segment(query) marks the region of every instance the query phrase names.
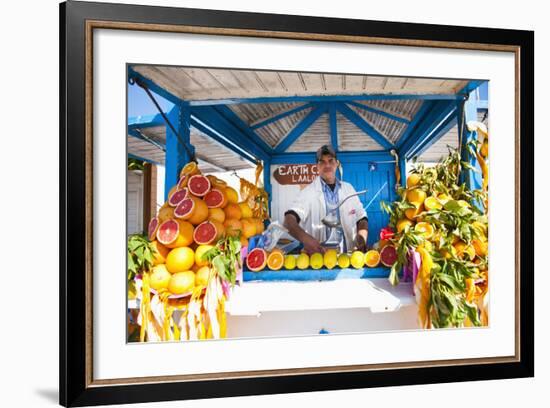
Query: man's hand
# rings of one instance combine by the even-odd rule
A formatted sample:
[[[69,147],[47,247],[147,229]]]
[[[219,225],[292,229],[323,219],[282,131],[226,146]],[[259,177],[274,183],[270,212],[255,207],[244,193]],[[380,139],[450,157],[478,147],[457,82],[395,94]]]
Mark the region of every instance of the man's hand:
[[[304,251],[310,255],[314,253],[322,253],[326,252],[324,247],[320,245],[320,242],[311,236],[307,235],[303,240],[302,242],[304,247]]]
[[[365,239],[361,234],[357,234],[354,241],[354,250],[363,251],[361,252],[366,252],[367,248],[366,240]]]

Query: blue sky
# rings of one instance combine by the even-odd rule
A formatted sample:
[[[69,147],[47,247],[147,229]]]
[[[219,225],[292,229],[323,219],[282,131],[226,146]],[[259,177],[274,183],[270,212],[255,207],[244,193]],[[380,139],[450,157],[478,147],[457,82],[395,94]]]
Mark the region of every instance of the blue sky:
[[[158,111],[153,103],[144,90],[137,85],[132,85],[128,84],[128,117],[142,116],[147,115],[154,115],[158,113]],[[164,112],[168,112],[173,106],[173,104],[162,97],[154,93],[152,93]]]

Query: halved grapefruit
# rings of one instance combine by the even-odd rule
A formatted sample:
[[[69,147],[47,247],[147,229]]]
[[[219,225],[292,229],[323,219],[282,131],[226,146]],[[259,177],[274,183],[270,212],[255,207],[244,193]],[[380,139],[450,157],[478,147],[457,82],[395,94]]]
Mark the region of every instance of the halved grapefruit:
[[[157,217],[155,217],[150,220],[148,227],[148,237],[149,241],[152,241],[156,239],[156,234],[158,229],[159,223],[159,221]]]
[[[204,221],[208,218],[208,208],[205,202],[199,198],[190,196],[180,202],[174,211],[174,216],[177,218],[189,221],[192,225],[197,225]]]
[[[179,224],[174,220],[170,219],[163,222],[158,228],[156,236],[158,241],[163,245],[167,245],[171,244],[177,240],[179,233]]]
[[[391,267],[397,260],[397,253],[396,248],[392,245],[386,245],[380,252],[380,260],[383,265],[387,267]]]
[[[264,269],[267,263],[267,254],[263,249],[259,248],[255,248],[248,253],[246,260],[246,264],[249,270],[256,272]]]
[[[200,175],[194,175],[189,178],[188,184],[187,182],[187,187],[190,193],[198,197],[203,197],[209,192],[211,188],[211,184],[208,178],[204,176]]]
[[[188,193],[188,189],[187,188],[184,188],[177,190],[170,196],[168,200],[168,204],[173,207],[176,207],[179,203],[185,199]]]
[[[209,208],[224,208],[227,204],[227,199],[224,192],[221,189],[213,188],[204,196],[204,200],[208,207]]]
[[[200,245],[206,245],[214,243],[218,240],[223,237],[224,231],[223,225],[217,221],[209,220],[198,225],[195,229],[193,234],[193,238],[196,243]]]

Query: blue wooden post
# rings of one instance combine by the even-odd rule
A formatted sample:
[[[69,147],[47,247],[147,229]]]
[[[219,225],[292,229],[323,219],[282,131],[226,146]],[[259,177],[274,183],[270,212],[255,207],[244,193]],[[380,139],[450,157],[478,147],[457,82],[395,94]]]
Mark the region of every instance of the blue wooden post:
[[[270,217],[272,216],[271,211],[272,196],[271,173],[271,161],[269,160],[263,160],[263,178],[264,190],[267,192],[268,196],[268,206]]]
[[[401,176],[401,186],[406,187],[407,176],[406,167],[406,158],[404,154],[399,154],[398,164]]]
[[[176,184],[179,178],[179,173],[185,164],[191,160],[182,142],[187,143],[192,153],[194,153],[194,148],[190,143],[190,107],[183,104],[177,104],[168,115],[168,118],[179,134],[179,139],[169,126],[166,126],[166,143],[165,166],[165,189],[164,193],[165,201],[168,197],[168,193],[172,187]]]
[[[470,164],[479,171],[476,172],[470,169],[464,168],[463,169],[460,176],[460,181],[467,184],[465,185],[470,189],[480,189],[482,185],[482,177],[480,167],[475,156],[476,155],[471,155],[466,146],[471,141],[477,139],[477,132],[470,132],[467,127],[467,123],[470,121],[477,121],[477,96],[475,90],[469,93],[469,98],[463,102],[458,102],[458,112],[457,121],[459,137],[462,133],[461,148],[461,160]]]

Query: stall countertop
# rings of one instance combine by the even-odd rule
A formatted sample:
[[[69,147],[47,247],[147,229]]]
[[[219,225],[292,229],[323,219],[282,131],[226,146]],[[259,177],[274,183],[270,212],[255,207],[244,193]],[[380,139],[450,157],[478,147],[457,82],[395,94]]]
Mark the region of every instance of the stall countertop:
[[[259,315],[263,312],[303,310],[317,310],[351,308],[369,308],[373,313],[398,311],[403,306],[415,304],[415,297],[412,290],[412,283],[401,283],[393,287],[386,278],[373,278],[371,279],[342,279],[330,281],[307,281],[245,282],[234,288],[226,306],[226,311],[232,315]]]

